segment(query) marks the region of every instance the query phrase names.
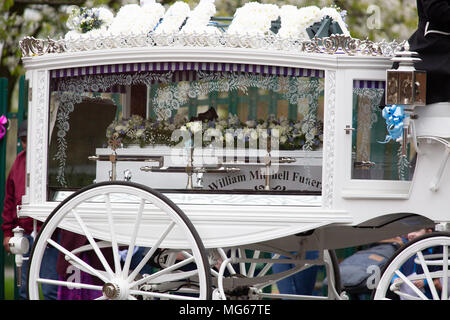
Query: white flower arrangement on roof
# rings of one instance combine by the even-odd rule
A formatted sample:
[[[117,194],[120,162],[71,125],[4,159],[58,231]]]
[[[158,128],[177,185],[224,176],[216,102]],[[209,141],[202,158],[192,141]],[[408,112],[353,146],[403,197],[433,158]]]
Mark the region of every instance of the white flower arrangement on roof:
[[[288,38],[293,37],[308,38],[308,35],[306,34],[307,20],[311,20],[307,13],[311,14],[315,10],[309,10],[303,7],[304,18],[300,16],[300,10],[296,7],[292,5],[283,5],[280,10],[280,21],[281,25],[279,30],[277,34],[279,37]],[[313,18],[314,21],[318,16],[318,12],[320,12],[320,9],[316,7],[308,7],[311,9],[317,8],[316,14]]]
[[[249,2],[236,10],[233,20],[228,28],[227,33],[232,34],[264,35],[270,32],[271,22],[278,19],[280,13],[280,9],[277,5],[271,4],[262,4],[255,2]]]
[[[212,26],[208,26],[210,19],[216,12],[216,8],[214,2],[216,0],[200,0],[200,3],[191,11],[186,23],[181,30],[182,33],[192,34],[193,33],[219,33],[219,31],[216,27]]]
[[[140,4],[142,5],[130,4],[121,7],[108,29],[108,32],[113,35],[135,33],[147,33],[153,31],[163,16],[165,11],[164,7],[161,4],[154,1],[147,1]]]
[[[68,10],[70,14],[66,23],[66,24],[70,31],[66,34],[65,38],[77,38],[82,37],[97,36],[106,31],[107,27],[110,25],[113,20],[114,16],[112,12],[106,8],[101,7],[99,8],[89,8],[83,7],[71,6]]]
[[[191,11],[189,5],[182,1],[177,1],[166,10],[162,5],[154,0],[140,0],[140,5],[134,4],[125,5],[118,11],[116,16],[106,8],[96,8],[92,9],[75,7],[72,11],[67,23],[70,30],[65,37],[68,43],[99,38],[110,38],[117,39],[133,35],[144,37],[150,33],[157,34],[173,35],[178,33],[182,36],[200,35],[204,34],[219,38],[223,36],[240,36],[261,37],[273,35],[272,22],[280,19],[280,28],[277,34],[278,38],[300,39],[308,40],[312,33],[317,32],[317,25],[327,16],[337,23],[345,36],[351,36],[344,21],[345,11],[341,11],[335,7],[326,7],[321,9],[316,6],[310,6],[298,8],[293,5],[285,5],[280,8],[274,4],[264,4],[256,2],[249,2],[237,9],[225,35],[217,28],[209,24],[211,18],[216,12],[215,0],[200,0],[199,4]],[[92,41],[87,41],[87,45],[92,45]]]
[[[325,7],[321,9],[316,6],[312,6],[297,8],[291,5],[286,5],[281,7],[280,11],[281,23],[281,27],[277,35],[284,38],[297,37],[304,39],[310,39],[305,29],[320,21],[327,16],[333,19],[333,21],[337,22],[342,30],[344,35],[349,36],[349,32],[343,19],[345,12],[341,13],[335,8],[331,7]]]
[[[321,9],[321,14],[322,18],[328,16],[332,18],[333,20],[337,22],[343,32],[344,36],[350,36],[346,23],[344,22],[344,18],[346,14],[346,11],[340,11],[337,9],[333,7],[325,7]]]
[[[163,17],[162,21],[157,27],[154,31],[154,33],[158,34],[162,33],[169,34],[177,32],[180,28],[188,16],[190,12],[190,8],[188,4],[182,1],[178,1],[171,5],[170,7],[166,12]]]

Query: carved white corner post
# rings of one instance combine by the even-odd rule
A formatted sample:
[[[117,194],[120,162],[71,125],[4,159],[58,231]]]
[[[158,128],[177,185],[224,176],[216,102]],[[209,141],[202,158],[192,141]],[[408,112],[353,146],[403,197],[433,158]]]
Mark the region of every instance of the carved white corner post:
[[[48,129],[47,125],[48,121],[49,89],[49,70],[32,70],[30,76],[33,82],[30,82],[30,88],[32,100],[29,101],[28,114],[28,132],[33,134],[28,134],[27,155],[27,199],[30,203],[37,204],[43,204],[46,200],[46,188],[47,170],[46,163],[42,159],[47,159],[48,143]]]
[[[334,168],[335,142],[336,98],[336,70],[325,70],[325,95],[324,99],[325,103],[324,122],[324,137],[323,158],[325,159],[322,170],[322,179],[323,183],[322,192],[322,204],[324,208],[332,208],[333,202],[334,176]]]

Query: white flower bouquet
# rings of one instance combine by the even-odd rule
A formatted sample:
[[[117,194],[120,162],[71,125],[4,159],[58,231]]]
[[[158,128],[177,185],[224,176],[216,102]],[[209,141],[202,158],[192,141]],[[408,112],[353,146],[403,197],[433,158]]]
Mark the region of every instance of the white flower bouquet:
[[[345,15],[345,11],[340,12],[340,10],[334,7],[325,7],[321,9],[316,6],[311,6],[299,8],[291,5],[286,5],[281,7],[280,11],[281,23],[281,27],[277,34],[279,37],[286,38],[294,38],[308,39],[310,38],[306,30],[316,23],[320,23],[327,16],[337,23],[345,36],[350,35],[343,18]]]
[[[162,22],[158,25],[154,31],[157,34],[165,33],[166,34],[170,34],[179,31],[180,28],[185,21],[188,16],[190,12],[189,4],[181,1],[177,1],[172,5],[170,7],[166,12],[163,17]]]
[[[146,2],[141,6],[134,4],[129,4],[121,7],[113,21],[107,30],[113,35],[135,33],[147,33],[153,31],[163,16],[165,11],[164,7],[158,3]]]
[[[346,17],[346,11],[342,11],[338,8],[332,7],[325,7],[321,9],[321,14],[322,18],[327,16],[331,18],[338,24],[342,31],[344,35],[349,36],[350,36],[350,34],[346,24],[344,21],[345,15]]]
[[[233,20],[228,28],[227,33],[232,34],[247,34],[256,36],[259,35],[261,36],[269,33],[271,26],[271,22],[278,19],[280,12],[279,6],[272,4],[262,4],[255,2],[249,2],[236,10]]]
[[[200,0],[200,2],[190,13],[185,25],[182,27],[181,32],[187,34],[198,33],[215,33],[219,32],[217,28],[212,26],[208,26],[210,19],[216,12],[216,8],[214,2],[216,0]]]
[[[99,8],[89,8],[83,7],[71,6],[68,11],[70,12],[66,25],[70,31],[66,34],[65,38],[78,38],[82,36],[97,36],[106,31],[108,27],[113,20],[114,16],[112,12],[106,8],[101,7]]]
[[[67,25],[70,30],[64,37],[68,40],[72,40],[133,34],[146,34],[152,32],[156,34],[172,34],[180,32],[185,35],[204,34],[220,36],[222,32],[217,28],[209,24],[211,18],[216,12],[215,0],[200,0],[199,4],[191,11],[189,5],[182,1],[177,1],[166,10],[162,5],[154,0],[140,0],[141,4],[127,4],[120,8],[115,17],[112,12],[105,8],[80,8],[72,6]],[[256,2],[248,2],[236,10],[232,21],[228,27],[226,34],[233,35],[266,36],[277,32],[277,36],[281,38],[292,38],[309,39],[326,16],[331,18],[334,24],[333,28],[339,30],[346,36],[350,35],[344,20],[346,12],[336,7],[325,7],[321,9],[316,6],[310,6],[298,8],[293,5],[283,5],[281,8],[274,4],[264,4]],[[273,28],[273,21],[280,21],[280,27],[278,31]]]

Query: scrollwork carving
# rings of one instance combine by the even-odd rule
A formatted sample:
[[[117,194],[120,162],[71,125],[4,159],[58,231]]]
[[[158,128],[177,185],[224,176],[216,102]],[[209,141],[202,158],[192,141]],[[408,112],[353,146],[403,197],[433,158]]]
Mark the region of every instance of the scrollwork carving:
[[[325,89],[327,93],[326,104],[326,116],[324,133],[326,136],[324,140],[324,148],[326,163],[325,161],[324,168],[325,172],[324,175],[322,195],[323,206],[326,208],[333,208],[334,174],[335,142],[335,128],[336,106],[336,72],[329,70],[326,72]]]
[[[151,33],[110,35],[106,34],[97,37],[89,36],[82,36],[78,38],[62,39],[57,41],[50,39],[45,40],[28,37],[19,42],[23,57],[37,56],[53,53],[88,51],[94,50],[118,48],[147,47],[213,47],[267,49],[291,52],[315,53],[332,55],[339,51],[348,55],[372,55],[390,57],[394,56],[395,52],[402,49],[406,42],[388,42],[384,40],[380,42],[374,42],[368,39],[362,40],[339,34],[334,34],[328,37],[308,39],[294,38],[282,38],[275,35],[256,36],[245,34],[228,34],[223,32],[211,33],[188,33],[177,32],[168,34],[164,33],[156,34]]]
[[[36,39],[33,37],[26,37],[19,42],[19,44],[23,57],[35,56],[39,56],[51,53],[61,53],[66,51],[65,44],[63,40],[58,40],[56,41],[49,38],[46,40],[40,39]]]

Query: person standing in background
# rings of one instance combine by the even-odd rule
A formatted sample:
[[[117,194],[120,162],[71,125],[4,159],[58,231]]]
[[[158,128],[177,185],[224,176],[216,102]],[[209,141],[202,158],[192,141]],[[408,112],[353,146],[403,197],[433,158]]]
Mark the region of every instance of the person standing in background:
[[[446,0],[417,0],[418,21],[418,28],[409,39],[410,50],[418,53],[422,61],[415,63],[415,68],[419,70],[425,70],[427,74],[426,104],[450,101],[450,1]]]
[[[21,124],[18,130],[18,138],[20,139],[23,149],[17,156],[11,168],[6,181],[5,192],[5,197],[2,215],[3,221],[2,225],[3,235],[3,245],[6,251],[10,253],[9,240],[14,236],[13,229],[19,226],[24,230],[24,235],[29,241],[31,249],[33,242],[33,218],[18,218],[17,213],[17,206],[21,205],[22,201],[22,197],[25,193],[26,159],[27,135],[27,122],[25,119]],[[57,250],[54,248],[47,248],[44,254],[41,272],[41,275],[51,279],[57,279],[56,266]],[[28,268],[29,263],[28,259],[24,259],[22,268],[21,281],[22,284],[19,289],[19,298],[24,300],[27,299],[27,292],[26,288]],[[45,299],[54,301],[57,297],[57,287],[43,284],[42,291]],[[29,257],[29,251],[24,257]]]

